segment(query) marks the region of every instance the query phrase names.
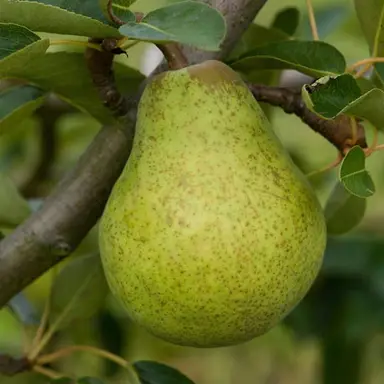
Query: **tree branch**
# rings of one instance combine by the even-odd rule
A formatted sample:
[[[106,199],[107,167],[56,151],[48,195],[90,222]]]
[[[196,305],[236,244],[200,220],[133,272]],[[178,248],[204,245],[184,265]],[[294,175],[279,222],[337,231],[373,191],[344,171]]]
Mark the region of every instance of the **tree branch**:
[[[76,166],[58,186],[56,190],[45,202],[42,208],[36,212],[12,233],[0,242],[0,308],[6,304],[12,297],[73,251],[97,221],[101,214],[113,185],[124,167],[131,149],[134,129],[135,103],[132,103],[124,123],[124,129],[114,126],[108,126],[103,128],[83,155]],[[228,26],[228,32],[220,52],[202,52],[191,49],[183,49],[189,63],[199,62],[208,58],[219,58],[226,55],[250,24],[266,0],[205,0],[225,15]],[[119,107],[123,105],[118,102]]]
[[[265,102],[271,105],[281,107],[287,113],[296,115],[311,128],[325,138],[331,143],[342,153],[347,149],[354,145],[359,145],[365,149],[367,146],[364,128],[360,123],[357,126],[357,134],[356,141],[353,143],[352,130],[350,124],[350,117],[342,115],[333,120],[327,120],[320,117],[307,108],[301,97],[300,90],[278,87],[273,87],[257,84],[247,84],[256,99],[261,102]]]

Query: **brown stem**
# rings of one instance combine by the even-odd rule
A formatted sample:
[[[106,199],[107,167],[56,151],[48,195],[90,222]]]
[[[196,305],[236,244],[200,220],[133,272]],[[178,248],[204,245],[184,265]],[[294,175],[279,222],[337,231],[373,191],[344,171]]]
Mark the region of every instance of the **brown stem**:
[[[300,94],[300,90],[295,90],[287,88],[264,86],[266,85],[247,84],[250,90],[258,101],[267,103],[281,108],[287,113],[296,115],[313,130],[321,135],[336,147],[342,154],[353,145],[359,145],[363,148],[367,147],[364,128],[359,122],[357,128],[356,137],[354,137],[353,130],[351,129],[350,118],[344,115],[340,115],[333,120],[327,120],[320,117],[308,109],[302,99]]]
[[[157,44],[157,47],[160,49],[164,56],[167,62],[169,70],[176,70],[184,68],[188,66],[188,62],[185,56],[178,45],[174,43],[169,43],[167,44]]]
[[[105,39],[101,41],[98,39],[90,39],[91,42],[99,42],[103,48],[102,52],[91,48],[87,48],[85,55],[87,65],[94,84],[99,92],[99,96],[105,106],[111,110],[118,119],[125,118],[132,106],[129,100],[122,95],[119,91],[116,84],[113,69],[114,51],[119,48],[116,39]]]
[[[123,21],[114,14],[112,6],[113,6],[113,0],[109,0],[107,5],[107,9],[108,15],[111,21],[120,26],[125,24]]]
[[[31,366],[29,361],[25,357],[21,358],[15,358],[11,356],[7,355],[0,355],[0,373],[7,376],[13,376],[19,373],[27,371],[31,369]]]

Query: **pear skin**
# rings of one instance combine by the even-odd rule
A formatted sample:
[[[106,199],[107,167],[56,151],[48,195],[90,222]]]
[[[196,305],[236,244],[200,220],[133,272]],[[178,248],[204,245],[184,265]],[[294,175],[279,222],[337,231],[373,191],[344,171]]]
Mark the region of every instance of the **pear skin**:
[[[166,72],[152,79],[144,91],[139,106],[133,150],[122,174],[114,187],[100,222],[99,239],[102,262],[112,292],[121,302],[133,320],[158,337],[178,345],[201,347],[229,346],[250,340],[268,331],[286,316],[307,293],[320,269],[326,244],[326,225],[321,207],[310,185],[295,165],[274,133],[261,108],[237,73],[221,62],[209,61],[179,70]]]

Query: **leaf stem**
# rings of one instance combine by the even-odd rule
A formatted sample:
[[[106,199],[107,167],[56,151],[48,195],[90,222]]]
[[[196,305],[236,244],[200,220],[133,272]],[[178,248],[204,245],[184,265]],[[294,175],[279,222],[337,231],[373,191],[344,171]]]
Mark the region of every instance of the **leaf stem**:
[[[314,40],[319,40],[319,36],[316,21],[313,7],[312,0],[306,0],[307,7],[310,25],[312,33],[312,35]]]
[[[365,70],[364,71],[363,73],[364,73],[369,70],[370,67],[375,63],[384,62],[384,57],[370,57],[356,62],[347,68],[347,72],[352,72],[356,70],[356,68],[360,67],[361,66],[365,66],[361,71]],[[355,75],[359,74],[359,72]],[[369,64],[369,68],[368,66]]]
[[[86,47],[95,49],[102,52],[102,48],[100,45],[83,41],[71,40],[50,40],[50,45],[74,45]]]
[[[337,159],[335,160],[331,163],[323,168],[322,168],[319,170],[314,171],[310,172],[307,174],[306,175],[307,178],[310,178],[316,175],[323,173],[336,167],[340,164],[343,158],[343,157],[339,151]]]
[[[110,360],[128,370],[132,377],[135,384],[140,384],[137,374],[130,364],[126,360],[121,357],[111,353],[105,350],[97,348],[92,346],[82,345],[75,345],[60,349],[55,352],[41,356],[36,361],[37,365],[42,365],[50,363],[55,361],[66,356],[70,355],[74,352],[78,352],[79,351],[84,352],[88,352],[93,354],[104,358]]]
[[[374,125],[373,130],[374,128],[374,133],[372,143],[370,147],[365,150],[365,153],[367,157],[371,155],[379,146],[377,145],[378,141],[378,130]]]
[[[50,301],[51,300],[47,299],[45,305],[43,314],[38,328],[34,338],[33,339],[30,350],[28,354],[28,355],[32,354],[33,356],[33,350],[36,349],[42,338],[43,337],[46,326],[47,326],[50,309]]]
[[[355,76],[354,74],[355,79],[357,79],[361,77],[367,72],[369,71],[372,66],[372,63],[367,63],[369,64],[366,64],[363,68],[356,72]]]
[[[45,346],[49,343],[51,339],[61,323],[62,323],[70,310],[76,301],[81,292],[83,291],[89,282],[92,277],[91,273],[88,278],[83,282],[83,284],[76,293],[71,299],[63,310],[57,318],[49,328],[48,330],[42,337],[38,344],[32,349],[28,355],[28,359],[31,361],[37,360],[36,359]]]
[[[39,365],[36,365],[32,367],[32,370],[37,373],[39,373],[51,379],[58,379],[64,377],[64,376],[62,373],[55,371],[51,369],[45,368]]]

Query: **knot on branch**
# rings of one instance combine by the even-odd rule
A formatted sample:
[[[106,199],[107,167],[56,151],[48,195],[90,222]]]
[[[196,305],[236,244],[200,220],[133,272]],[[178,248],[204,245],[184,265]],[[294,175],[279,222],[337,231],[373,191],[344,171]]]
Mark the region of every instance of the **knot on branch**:
[[[321,135],[331,143],[343,154],[355,144],[367,149],[367,145],[364,128],[358,121],[356,137],[353,137],[353,133],[349,116],[341,115],[332,120],[325,119],[319,116],[307,108],[301,97],[300,89],[294,89],[279,87],[273,87],[257,84],[248,84],[249,88],[256,100],[267,103],[271,105],[280,107],[287,113],[296,115],[313,130]]]
[[[13,376],[19,373],[27,371],[31,369],[31,364],[27,358],[25,357],[19,358],[15,358],[11,356],[7,355],[0,355],[0,373],[5,375],[8,376]]]

